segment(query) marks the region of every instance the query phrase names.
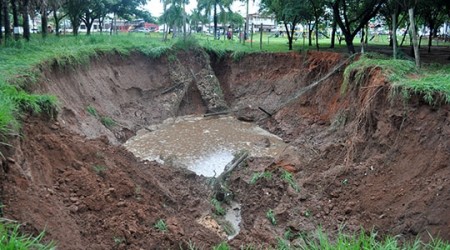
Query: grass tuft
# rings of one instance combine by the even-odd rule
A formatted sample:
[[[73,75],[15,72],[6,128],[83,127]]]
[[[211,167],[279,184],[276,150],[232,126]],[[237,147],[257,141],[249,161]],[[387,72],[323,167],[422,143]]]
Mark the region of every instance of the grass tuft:
[[[165,221],[163,220],[165,219],[160,219],[154,224],[154,228],[158,230],[159,231],[164,233],[164,232],[168,231],[167,225]]]
[[[274,212],[272,209],[269,209],[266,214],[266,218],[270,221],[272,225],[276,225],[277,224]]]
[[[300,190],[300,187],[298,185],[295,181],[293,176],[292,173],[289,172],[285,170],[283,170],[281,177],[284,180],[297,192],[301,191]]]
[[[42,243],[43,238],[45,234],[44,232],[40,233],[37,237],[23,235],[19,231],[21,225],[16,225],[6,224],[0,223],[0,249],[5,250],[26,250],[30,249],[41,250],[52,250],[56,249],[55,242],[46,243]]]
[[[213,205],[214,209],[214,213],[217,215],[221,216],[225,215],[226,212],[224,208],[222,207],[221,202],[214,198],[212,199],[211,200],[211,204]]]
[[[450,103],[450,66],[446,65],[429,65],[423,68],[419,72],[415,67],[415,62],[408,60],[394,60],[386,56],[373,53],[369,53],[361,56],[361,58],[348,66],[344,72],[344,80],[341,89],[341,93],[345,93],[351,83],[360,84],[375,70],[381,70],[386,79],[392,84],[391,95],[394,96],[400,94],[403,98],[408,99],[412,94],[421,96],[429,105],[437,105],[443,103]]]
[[[259,180],[263,178],[268,180],[272,179],[272,173],[267,171],[263,171],[265,172],[255,172],[252,176],[250,180],[250,184],[252,185],[256,183]]]

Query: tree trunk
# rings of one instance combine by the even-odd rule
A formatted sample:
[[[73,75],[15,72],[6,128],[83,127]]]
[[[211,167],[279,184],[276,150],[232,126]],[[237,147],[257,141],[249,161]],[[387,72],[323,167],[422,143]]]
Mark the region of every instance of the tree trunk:
[[[311,21],[308,21],[308,46],[312,46],[312,32],[314,29],[311,23]]]
[[[291,50],[294,48],[292,47],[293,33],[292,36],[286,22],[284,22],[285,27],[286,31],[286,33],[288,37],[289,50]]]
[[[330,48],[335,48],[335,38],[336,34],[337,24],[335,20],[335,18],[333,18],[332,28],[331,39],[331,43]]]
[[[364,54],[365,52],[365,31],[363,27],[361,30],[361,37],[360,41],[361,47],[361,53]]]
[[[186,18],[187,20],[186,14],[185,1],[183,0],[182,2],[183,16],[182,14],[183,18],[183,37],[184,41],[186,41],[186,37],[187,33],[186,28]]]
[[[8,8],[8,1],[6,0],[0,0],[3,1],[3,21],[5,32],[5,44],[11,37],[11,30]]]
[[[3,28],[2,30],[3,24],[3,2],[4,1],[0,0],[0,44],[2,43],[3,37]]]
[[[93,20],[91,23],[91,14],[89,10],[87,10],[85,14],[86,14],[86,16],[84,22],[86,26],[86,30],[87,30],[86,34],[88,37],[91,33],[91,29],[93,22]]]
[[[434,29],[434,24],[435,23],[431,22],[429,27],[430,29],[429,34],[428,49],[428,53],[430,53],[431,52],[432,40],[434,32],[433,33]]]
[[[356,53],[355,46],[354,48],[353,39],[355,37],[350,36],[352,35],[347,34],[346,35],[344,31],[344,34],[347,47],[350,54],[352,54]]]
[[[408,34],[410,26],[409,22],[407,26],[407,27],[403,35],[402,42],[400,43],[400,47],[404,45],[403,44],[405,40],[407,34]]]
[[[318,28],[319,18],[316,14],[315,21],[315,30],[316,46],[318,52],[320,48],[319,47],[319,30]]]
[[[103,32],[104,17],[105,18],[104,16],[102,17],[103,16],[99,17],[99,24],[100,34],[104,33]]]
[[[214,25],[214,39],[217,39],[217,25],[218,21],[217,12],[217,0],[215,0],[214,5],[213,15],[214,15],[213,19]],[[245,42],[245,37],[244,39],[244,44]]]
[[[55,32],[56,36],[59,36],[60,32],[59,33],[60,27],[60,18],[59,20],[56,8],[53,8],[53,14],[55,26]]]
[[[397,38],[396,34],[397,26],[397,16],[395,12],[393,15],[392,13],[392,40],[393,54],[393,58],[396,59],[397,59]]]
[[[11,6],[13,18],[13,30],[14,38],[16,41],[20,39],[19,23],[19,19],[16,0],[11,0]]]
[[[29,15],[28,11],[29,9],[29,0],[23,0],[23,3],[21,9],[22,14],[23,18],[23,37],[28,41],[29,41],[31,36],[30,32]]]
[[[246,3],[246,24],[244,34],[244,44],[249,32],[249,24],[250,26],[249,19],[249,0],[247,0]]]
[[[43,0],[41,4],[41,24],[42,30],[41,30],[43,39],[44,38],[47,37],[48,31],[48,27],[47,10],[47,5],[46,0]]]
[[[420,56],[418,44],[416,31],[415,24],[414,12],[414,8],[410,8],[408,11],[410,19],[410,30],[411,30],[413,46],[414,54],[416,65],[417,68],[420,68]]]

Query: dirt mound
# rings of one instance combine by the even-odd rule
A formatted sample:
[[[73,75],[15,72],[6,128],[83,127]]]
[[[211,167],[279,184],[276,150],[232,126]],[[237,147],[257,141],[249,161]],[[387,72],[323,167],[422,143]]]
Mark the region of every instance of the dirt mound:
[[[242,206],[241,232],[230,243],[235,247],[254,242],[272,244],[287,231],[308,234],[320,225],[328,232],[359,230],[360,226],[388,234],[400,234],[406,238],[430,234],[450,240],[450,214],[448,203],[450,196],[450,123],[449,106],[434,108],[426,105],[416,96],[408,104],[389,96],[389,86],[378,70],[367,72],[364,82],[350,82],[347,94],[341,94],[342,72],[334,67],[345,60],[340,54],[319,52],[280,54],[250,54],[235,62],[231,57],[218,58],[212,55],[211,62],[194,51],[179,53],[177,60],[188,68],[180,70],[185,76],[175,76],[173,58],[150,59],[138,53],[130,56],[106,55],[94,59],[89,67],[46,70],[36,92],[51,92],[59,97],[62,109],[56,120],[31,117],[24,119],[23,136],[13,140],[14,148],[7,151],[8,159],[2,161],[2,199],[4,216],[24,223],[28,231],[35,232],[46,229],[49,239],[54,239],[62,249],[177,249],[191,242],[204,249],[225,239],[222,235],[198,222],[211,215],[210,192],[207,180],[185,170],[160,165],[154,162],[141,162],[119,145],[139,129],[173,116],[205,113],[212,108],[200,85],[220,83],[226,103],[237,117],[256,122],[289,142],[293,153],[276,158],[250,158],[246,167],[237,168],[229,178],[229,186]],[[331,71],[336,72],[318,85],[294,100],[295,93]],[[161,218],[167,222],[168,232],[160,232],[153,226]],[[269,171],[273,177],[253,181],[254,173]],[[101,118],[113,118],[120,126],[110,127]],[[265,217],[269,209],[273,210],[276,226]],[[203,81],[210,73],[215,74],[209,84]],[[211,63],[211,68],[204,72],[205,64]],[[292,237],[292,244],[302,244]]]

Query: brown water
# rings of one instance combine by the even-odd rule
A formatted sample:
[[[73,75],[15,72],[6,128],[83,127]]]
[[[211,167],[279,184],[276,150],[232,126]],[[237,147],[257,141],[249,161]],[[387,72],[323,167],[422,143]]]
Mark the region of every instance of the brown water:
[[[233,154],[243,150],[247,150],[251,156],[266,156],[275,157],[280,154],[289,146],[278,137],[266,131],[254,124],[240,121],[230,116],[226,116],[205,118],[196,116],[186,116],[184,117],[170,118],[161,124],[155,125],[143,130],[139,131],[136,136],[132,138],[125,143],[125,147],[130,151],[143,160],[154,160],[159,162],[187,168],[196,173],[208,177],[217,176],[223,172],[224,168],[233,158]]]

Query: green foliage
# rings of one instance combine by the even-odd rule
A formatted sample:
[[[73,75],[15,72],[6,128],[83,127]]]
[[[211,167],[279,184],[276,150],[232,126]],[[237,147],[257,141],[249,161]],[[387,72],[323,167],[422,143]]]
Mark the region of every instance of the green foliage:
[[[367,53],[358,60],[349,65],[344,72],[344,80],[340,92],[345,93],[350,83],[359,84],[363,82],[364,78],[370,75],[370,73],[376,70],[381,70],[383,74],[393,86],[391,94],[394,96],[400,93],[404,98],[408,98],[413,94],[417,94],[423,97],[426,102],[431,105],[435,105],[439,102],[450,103],[450,66],[434,65],[423,68],[419,73],[416,69],[413,61],[405,60],[394,60],[386,56],[372,53]]]
[[[200,48],[200,46],[199,42],[195,37],[191,36],[187,37],[185,38],[187,39],[180,38],[176,39],[176,40],[172,46],[173,49],[176,50],[182,50],[186,51]]]
[[[417,94],[423,97],[426,102],[432,105],[436,105],[439,102],[450,103],[450,66],[446,65],[447,66],[436,66],[423,69],[419,76],[414,78],[408,77],[403,78],[399,80],[393,84],[395,91],[402,93],[404,97],[409,97],[411,93]]]
[[[149,47],[145,47],[140,49],[141,52],[147,56],[154,59],[157,59],[168,53],[169,49],[170,51],[170,46],[164,45],[159,45],[161,46]]]
[[[125,240],[123,237],[113,237],[113,240],[116,246],[117,246],[123,243]]]
[[[301,191],[300,190],[300,187],[298,185],[295,181],[293,175],[289,172],[285,170],[283,170],[281,177],[284,181],[285,181],[297,192]]]
[[[225,242],[223,242],[218,245],[213,247],[212,249],[215,250],[229,250],[232,248]]]
[[[376,70],[381,70],[390,82],[395,82],[401,79],[405,78],[406,75],[415,71],[415,65],[413,61],[405,60],[394,60],[386,56],[374,53],[366,53],[360,57],[360,59],[347,66],[344,72],[344,80],[341,89],[341,93],[346,93],[349,83],[361,84],[364,77],[368,77],[370,73]]]
[[[115,127],[113,126],[117,125],[117,122],[111,118],[107,116],[102,116],[100,119],[101,122],[105,127],[110,128]]]
[[[154,224],[154,228],[161,232],[165,232],[169,230],[168,229],[165,221],[163,220],[165,219],[160,219]]]
[[[106,172],[107,168],[106,166],[98,165],[94,165],[92,168],[95,173],[101,176],[103,176]]]
[[[224,213],[226,213],[224,208],[222,207],[221,202],[214,198],[212,199],[211,200],[211,204],[213,205],[214,209],[214,213],[217,215],[222,216],[226,214]]]
[[[274,213],[275,212],[271,209],[269,209],[266,214],[266,218],[270,221],[272,225],[276,225],[277,224],[276,219]]]
[[[278,237],[277,240],[277,248],[275,249],[280,250],[290,250],[291,248],[288,241],[280,237]]]
[[[226,220],[222,220],[221,222],[220,220],[220,224],[222,228],[226,234],[227,235],[232,235],[236,233],[236,231],[230,222]]]
[[[252,184],[252,185],[256,183],[259,179],[263,178],[269,180],[272,178],[272,173],[267,171],[263,171],[265,172],[255,172],[252,176],[250,180],[250,184]]]
[[[235,51],[231,53],[231,56],[234,62],[237,62],[241,60],[246,54],[246,52],[244,51]]]
[[[341,232],[340,231],[335,240],[331,240],[320,228],[312,235],[307,237],[303,237],[306,245],[302,248],[311,250],[334,249],[364,249],[383,250],[388,249],[395,250],[406,249],[404,250],[415,249],[421,249],[425,250],[432,249],[450,249],[450,245],[448,243],[441,240],[433,239],[430,243],[425,243],[418,239],[412,242],[406,242],[401,245],[396,237],[389,236],[379,240],[379,236],[374,232],[369,233],[361,229],[360,232],[352,235],[348,235]]]
[[[86,109],[87,112],[91,115],[95,117],[98,117],[99,116],[97,111],[93,106],[89,105],[88,105]]]
[[[40,233],[37,237],[22,235],[19,231],[20,225],[13,225],[0,223],[0,249],[5,250],[26,250],[30,249],[41,250],[51,250],[56,249],[55,244],[52,242],[46,244],[41,242],[45,234],[44,232]]]

